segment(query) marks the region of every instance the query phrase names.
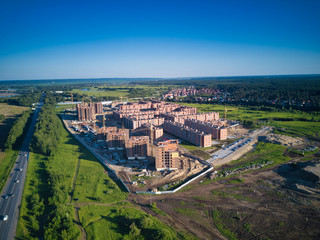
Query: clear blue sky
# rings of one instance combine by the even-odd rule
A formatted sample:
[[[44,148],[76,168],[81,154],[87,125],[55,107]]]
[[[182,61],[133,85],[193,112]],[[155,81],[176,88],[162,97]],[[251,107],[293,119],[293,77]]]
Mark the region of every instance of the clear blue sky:
[[[82,78],[111,77],[175,77],[297,74],[320,74],[320,0],[315,0],[207,0],[181,1],[169,0],[135,0],[91,1],[45,0],[38,1],[28,0],[0,0],[0,80],[21,79]]]

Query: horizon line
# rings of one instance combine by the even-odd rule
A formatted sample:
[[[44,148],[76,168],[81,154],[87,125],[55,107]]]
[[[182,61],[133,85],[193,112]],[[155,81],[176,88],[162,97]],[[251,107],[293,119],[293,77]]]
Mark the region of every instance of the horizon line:
[[[36,79],[17,79],[7,80],[3,79],[2,81],[0,78],[0,82],[5,81],[51,81],[55,80],[59,81],[64,80],[93,80],[114,79],[132,79],[130,80],[139,79],[154,79],[158,80],[185,79],[207,78],[223,78],[244,77],[276,77],[293,76],[291,77],[298,76],[320,76],[320,73],[316,74],[288,74],[268,75],[243,75],[223,76],[196,76],[176,77],[98,77],[92,78],[88,77],[80,78],[56,78],[40,79],[42,78]]]

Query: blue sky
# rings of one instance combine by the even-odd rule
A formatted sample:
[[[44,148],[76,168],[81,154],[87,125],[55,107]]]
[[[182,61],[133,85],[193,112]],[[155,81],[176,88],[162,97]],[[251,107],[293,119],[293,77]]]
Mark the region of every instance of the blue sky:
[[[116,77],[177,77],[210,76],[267,75],[288,74],[320,74],[320,0],[314,0],[260,0],[190,1],[160,0],[68,1],[0,0],[0,80],[22,79],[89,78]]]

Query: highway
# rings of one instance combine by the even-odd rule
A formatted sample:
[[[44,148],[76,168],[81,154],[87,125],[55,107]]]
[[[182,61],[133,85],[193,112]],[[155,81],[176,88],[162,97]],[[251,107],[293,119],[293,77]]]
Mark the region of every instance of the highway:
[[[42,105],[39,104],[33,114],[32,119],[23,142],[18,156],[5,185],[1,194],[0,203],[0,240],[9,240],[14,239],[18,220],[21,201],[27,170],[29,154],[29,149],[28,147],[31,141],[34,130],[34,127],[38,117],[38,115]],[[8,214],[8,219],[5,221],[3,221],[3,216]]]

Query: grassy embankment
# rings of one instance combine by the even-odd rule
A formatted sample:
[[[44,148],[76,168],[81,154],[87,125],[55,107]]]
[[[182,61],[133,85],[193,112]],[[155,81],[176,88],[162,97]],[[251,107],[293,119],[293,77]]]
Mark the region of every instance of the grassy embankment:
[[[141,235],[141,239],[162,239],[166,236],[171,236],[175,238],[187,239],[182,237],[174,230],[158,220],[126,202],[127,195],[108,175],[106,171],[92,154],[82,146],[63,128],[61,132],[61,142],[54,154],[49,158],[39,154],[31,153],[25,187],[22,201],[17,233],[18,238],[23,239],[27,237],[44,237],[46,240],[45,231],[41,226],[46,226],[47,216],[52,209],[46,209],[48,201],[52,201],[55,194],[50,187],[47,176],[48,172],[54,171],[60,180],[60,188],[63,194],[59,193],[62,198],[65,198],[63,206],[66,216],[73,219],[73,225],[71,229],[79,234],[76,223],[75,212],[75,208],[79,208],[80,223],[85,229],[88,239],[132,239],[136,236]],[[36,213],[38,206],[46,208],[43,212],[39,217]],[[38,203],[36,207],[31,200],[34,196],[38,196]],[[61,238],[64,234],[62,229]]]
[[[0,121],[0,191],[1,191],[4,185],[12,167],[16,158],[18,154],[18,150],[14,149],[12,150],[6,149],[5,151],[4,146],[5,142],[7,139],[10,130],[14,122],[22,113],[28,109],[30,109],[28,107],[24,107],[11,105],[4,103],[0,103],[0,115],[4,114],[5,118]]]

